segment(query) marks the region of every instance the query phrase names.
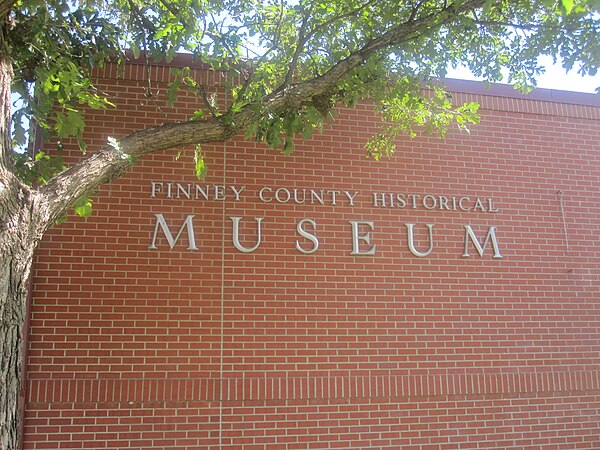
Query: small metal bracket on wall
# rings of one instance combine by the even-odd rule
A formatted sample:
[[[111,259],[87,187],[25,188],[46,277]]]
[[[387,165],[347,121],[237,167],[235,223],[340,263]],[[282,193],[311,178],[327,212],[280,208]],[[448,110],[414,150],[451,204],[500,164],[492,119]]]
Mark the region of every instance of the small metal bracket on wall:
[[[563,226],[567,251],[570,251],[570,247],[568,237],[567,225],[565,213],[564,208],[564,195],[562,189],[557,192],[559,198],[561,211],[562,218],[563,222]]]

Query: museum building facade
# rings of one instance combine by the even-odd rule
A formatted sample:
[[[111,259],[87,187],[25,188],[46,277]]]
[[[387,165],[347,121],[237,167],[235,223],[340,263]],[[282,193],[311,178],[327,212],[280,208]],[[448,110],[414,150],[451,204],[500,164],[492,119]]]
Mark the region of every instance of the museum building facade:
[[[28,330],[24,433],[24,449],[417,449],[600,448],[600,100],[594,95],[538,90],[526,96],[506,87],[456,81],[448,83],[455,102],[478,101],[482,120],[467,133],[451,130],[444,139],[425,134],[399,139],[395,156],[377,161],[365,158],[364,144],[381,124],[367,101],[352,108],[339,107],[322,132],[299,142],[290,157],[240,136],[226,143],[202,146],[208,171],[204,180],[195,177],[192,148],[154,154],[139,161],[130,173],[97,191],[91,218],[72,218],[50,231],[35,258]],[[168,65],[130,63],[122,70],[110,63],[98,72],[98,84],[118,108],[88,113],[86,136],[90,151],[134,131],[163,123],[189,119],[198,105],[193,95],[183,92],[172,106],[166,103],[167,84],[174,76]],[[191,74],[204,84],[222,90],[224,75],[197,68]],[[79,157],[66,144],[66,159]]]

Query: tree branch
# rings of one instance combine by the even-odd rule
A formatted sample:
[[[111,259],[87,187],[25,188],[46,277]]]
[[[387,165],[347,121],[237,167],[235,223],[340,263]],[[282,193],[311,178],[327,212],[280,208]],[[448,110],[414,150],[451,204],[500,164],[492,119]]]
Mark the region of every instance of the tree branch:
[[[292,60],[289,65],[285,80],[282,87],[284,88],[290,84],[293,78],[294,73],[295,73],[300,56],[309,37],[305,35],[308,24],[309,19],[312,12],[312,8],[306,11],[301,24],[298,37],[296,48],[293,55]]]
[[[156,28],[153,23],[149,21],[147,17],[143,14],[136,4],[132,0],[128,0],[128,3],[131,9],[134,13],[136,17],[139,21],[141,26],[146,29],[150,32],[154,33],[156,32]]]
[[[219,113],[218,109],[215,107],[214,102],[211,102],[208,96],[208,92],[207,92],[205,87],[202,83],[197,89],[201,96],[204,103],[204,104],[214,118],[218,117]]]
[[[344,14],[337,16],[333,17],[327,21],[317,26],[309,32],[308,36],[309,38],[319,32],[327,29],[333,25],[336,22],[355,15],[364,9],[371,5],[376,3],[376,0],[372,0],[358,7],[353,10],[351,10]]]
[[[189,27],[189,25],[186,20],[181,17],[176,7],[166,0],[159,0],[162,5],[176,18],[178,19],[181,24],[185,27]]]
[[[283,4],[283,0],[280,2],[279,15],[276,28],[277,32],[274,36],[269,47],[267,51],[263,53],[263,55],[259,57],[258,63],[261,63],[267,60],[268,55],[275,51],[279,46],[279,42],[281,35],[281,28],[283,17],[284,8]]]
[[[482,7],[486,0],[468,0],[457,5],[451,5],[436,12],[412,21],[403,23],[370,41],[361,48],[333,66],[321,76],[292,85],[288,89],[275,91],[264,99],[264,107],[262,111],[257,111],[254,105],[247,105],[231,117],[231,121],[225,121],[223,117],[214,117],[201,121],[168,124],[134,133],[120,140],[111,143],[56,177],[40,188],[41,201],[39,205],[46,210],[46,221],[41,227],[49,228],[55,221],[66,212],[79,197],[116,178],[132,167],[138,158],[153,152],[186,145],[226,141],[262,117],[265,110],[276,114],[285,111],[290,104],[299,106],[304,101],[331,91],[341,79],[382,49],[400,45],[453,21],[459,15],[474,8]]]
[[[399,45],[417,38],[426,32],[431,31],[451,22],[459,15],[467,11],[481,7],[487,0],[468,0],[457,5],[451,4],[435,13],[427,15],[415,20],[405,22],[389,30],[380,36],[368,42],[360,49],[334,65],[320,77],[301,83],[302,89],[307,92],[314,91],[309,97],[325,91],[352,70],[360,65],[380,50]]]

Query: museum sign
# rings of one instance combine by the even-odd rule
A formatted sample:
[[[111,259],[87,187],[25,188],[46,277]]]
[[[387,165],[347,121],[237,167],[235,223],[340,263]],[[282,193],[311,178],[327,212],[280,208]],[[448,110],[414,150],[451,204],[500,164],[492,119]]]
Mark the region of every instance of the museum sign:
[[[150,197],[171,200],[189,200],[220,201],[231,200],[239,203],[247,196],[254,196],[254,200],[266,204],[285,204],[327,206],[334,208],[338,206],[353,207],[363,195],[368,195],[368,204],[373,208],[383,208],[456,212],[474,214],[493,214],[500,211],[492,198],[475,196],[377,192],[365,194],[359,191],[339,189],[300,188],[265,186],[252,193],[245,186],[207,185],[185,183],[150,181]],[[158,250],[157,241],[160,235],[166,239],[170,249],[174,249],[182,235],[187,234],[188,251],[198,251],[194,226],[195,214],[188,214],[176,233],[169,223],[164,213],[154,213],[155,221],[149,249]],[[376,227],[374,221],[350,218],[347,222],[352,244],[349,254],[355,256],[371,256],[376,254],[377,247],[373,240]],[[479,256],[483,256],[489,243],[493,252],[493,258],[502,258],[495,225],[490,226],[482,240],[477,236],[471,225],[464,224],[464,244],[462,257],[470,257],[469,249],[474,248]],[[296,222],[296,231],[300,239],[296,240],[295,247],[302,254],[313,254],[319,250],[318,225],[315,219],[304,217]],[[252,246],[243,245],[240,240],[240,224],[245,218],[240,216],[231,216],[232,228],[232,245],[241,253],[251,253],[257,250],[262,242],[262,224],[265,217],[253,217],[256,224],[255,241]],[[434,246],[434,224],[429,223],[423,224],[428,230],[428,245],[426,249],[416,249],[414,231],[417,223],[403,223],[406,229],[408,250],[416,257],[427,257],[432,253]]]

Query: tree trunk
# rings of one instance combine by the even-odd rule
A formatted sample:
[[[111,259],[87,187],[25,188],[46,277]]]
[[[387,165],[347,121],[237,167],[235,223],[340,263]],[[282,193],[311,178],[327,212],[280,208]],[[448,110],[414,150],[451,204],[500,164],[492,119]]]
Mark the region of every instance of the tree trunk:
[[[35,214],[36,195],[33,190],[19,181],[15,175],[10,132],[11,109],[10,104],[10,92],[13,75],[10,58],[6,55],[4,43],[0,41],[0,450],[18,450],[20,446],[20,423],[19,397],[23,387],[21,383],[23,370],[23,333],[26,316],[26,306],[28,291],[28,284],[34,249],[41,237],[42,231],[38,221],[32,219]]]
[[[29,231],[31,221],[22,215],[28,215],[28,209],[20,209],[20,214],[2,208],[0,218],[0,386],[0,450],[18,450],[20,446],[20,423],[19,396],[24,386],[21,385],[23,370],[23,333],[26,316],[26,306],[28,290],[28,282],[32,263],[34,242],[30,242],[31,236]],[[15,193],[14,202],[28,202],[27,190]]]

